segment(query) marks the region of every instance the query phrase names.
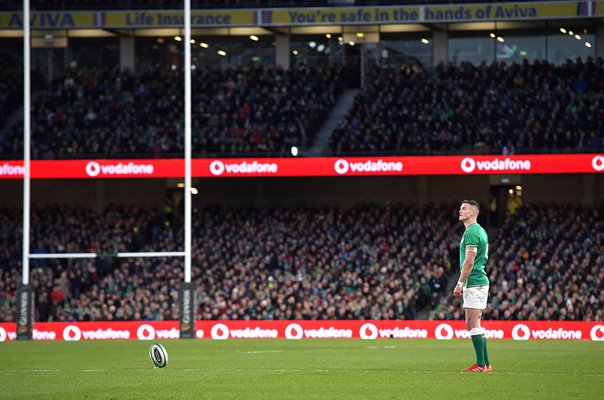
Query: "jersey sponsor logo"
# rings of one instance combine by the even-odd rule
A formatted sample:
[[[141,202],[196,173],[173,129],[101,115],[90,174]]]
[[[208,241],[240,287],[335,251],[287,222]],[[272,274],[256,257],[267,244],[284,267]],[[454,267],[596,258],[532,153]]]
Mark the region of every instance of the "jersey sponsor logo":
[[[604,325],[602,325],[598,324],[593,327],[592,328],[590,332],[590,337],[592,341],[604,341]]]
[[[592,166],[594,170],[599,172],[604,171],[604,156],[598,155],[592,159]]]
[[[337,174],[343,175],[349,172],[355,173],[390,172],[402,172],[404,167],[402,162],[398,161],[385,161],[380,159],[376,161],[369,160],[361,162],[352,162],[342,159],[337,159],[334,164],[334,169]]]
[[[467,173],[472,173],[477,169],[481,171],[530,171],[532,167],[530,160],[513,160],[508,157],[502,160],[498,158],[488,161],[477,161],[471,157],[467,157],[461,160],[460,166],[463,171]]]
[[[116,164],[106,164],[102,165],[98,162],[94,161],[89,161],[86,165],[85,169],[88,176],[95,177],[101,173],[105,175],[153,175],[154,171],[154,166],[151,164],[140,164],[132,162],[124,163],[120,162]]]
[[[253,162],[244,161],[237,163],[225,163],[219,160],[215,160],[210,163],[210,173],[215,176],[222,176],[226,171],[226,174],[235,175],[258,174],[264,174],[269,175],[278,173],[278,164],[274,163],[253,161]]]

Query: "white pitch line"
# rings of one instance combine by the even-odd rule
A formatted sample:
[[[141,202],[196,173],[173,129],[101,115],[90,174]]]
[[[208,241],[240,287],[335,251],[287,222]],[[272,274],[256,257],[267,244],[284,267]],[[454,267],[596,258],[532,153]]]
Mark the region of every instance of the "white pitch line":
[[[266,351],[251,351],[239,352],[239,351],[236,353],[245,354],[255,354],[274,353],[281,353],[284,351],[282,350],[268,350]]]

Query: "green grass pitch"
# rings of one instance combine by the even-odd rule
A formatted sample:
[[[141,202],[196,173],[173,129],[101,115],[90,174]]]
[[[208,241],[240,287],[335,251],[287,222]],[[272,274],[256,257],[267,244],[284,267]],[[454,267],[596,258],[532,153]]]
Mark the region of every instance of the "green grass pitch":
[[[165,369],[154,369],[148,355],[151,342],[135,341],[58,342],[6,342],[0,344],[0,399],[249,399],[486,399],[602,399],[604,391],[604,343],[587,341],[489,341],[489,354],[495,370],[493,374],[463,374],[459,371],[473,362],[471,341],[402,340],[393,339],[372,341],[352,340],[237,340],[221,341],[199,340],[161,340],[169,353],[169,363]]]

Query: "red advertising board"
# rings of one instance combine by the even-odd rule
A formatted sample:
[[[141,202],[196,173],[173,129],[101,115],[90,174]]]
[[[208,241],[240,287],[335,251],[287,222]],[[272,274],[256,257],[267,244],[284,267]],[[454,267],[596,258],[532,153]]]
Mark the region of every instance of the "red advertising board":
[[[567,154],[563,155],[473,156],[435,156],[413,157],[286,158],[192,159],[192,176],[201,178],[244,177],[303,177],[352,176],[401,176],[426,175],[528,174],[604,173],[604,154]],[[85,179],[96,178],[178,178],[184,175],[184,159],[124,159],[122,160],[35,160],[31,162],[31,177],[35,179],[48,179],[71,178]],[[23,161],[0,161],[0,179],[22,179],[24,172]]]
[[[465,327],[464,321],[432,321],[420,320],[408,321],[390,320],[372,321],[350,320],[320,320],[316,321],[196,321],[196,338],[201,339],[226,340],[231,339],[287,339],[291,340],[328,338],[373,340],[380,339],[432,339],[445,340],[469,338],[469,333]],[[175,339],[179,337],[179,321],[127,321],[113,322],[101,321],[99,322],[65,322],[47,323],[39,322],[34,324],[33,340],[62,340],[69,341],[92,340],[118,340],[131,339],[146,340]],[[491,339],[534,340],[581,340],[604,341],[604,322],[564,321],[484,321],[485,335]],[[16,340],[16,323],[0,323],[0,342]]]

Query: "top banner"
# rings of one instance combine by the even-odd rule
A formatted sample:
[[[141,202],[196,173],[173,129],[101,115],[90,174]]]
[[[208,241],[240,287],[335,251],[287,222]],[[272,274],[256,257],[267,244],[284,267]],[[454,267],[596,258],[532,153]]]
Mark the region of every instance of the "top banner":
[[[499,3],[397,6],[339,7],[314,7],[267,9],[191,10],[191,23],[193,28],[251,26],[300,26],[434,23],[498,21],[516,21],[542,19],[571,19],[604,16],[604,2],[585,1],[576,1]],[[135,11],[90,11],[58,12],[48,11],[31,13],[30,23],[31,29],[57,29],[182,28],[184,24],[183,10],[137,10]],[[23,28],[22,12],[0,12],[0,30],[14,30]]]
[[[192,176],[201,178],[290,177],[376,176],[458,175],[600,173],[604,172],[604,154],[559,154],[552,155],[480,156],[435,156],[389,157],[261,158],[219,159],[192,159]],[[128,160],[39,160],[31,161],[31,178],[38,179],[87,178],[179,178],[184,176],[184,159],[132,159]],[[22,161],[0,161],[0,179],[22,179],[25,171]]]

